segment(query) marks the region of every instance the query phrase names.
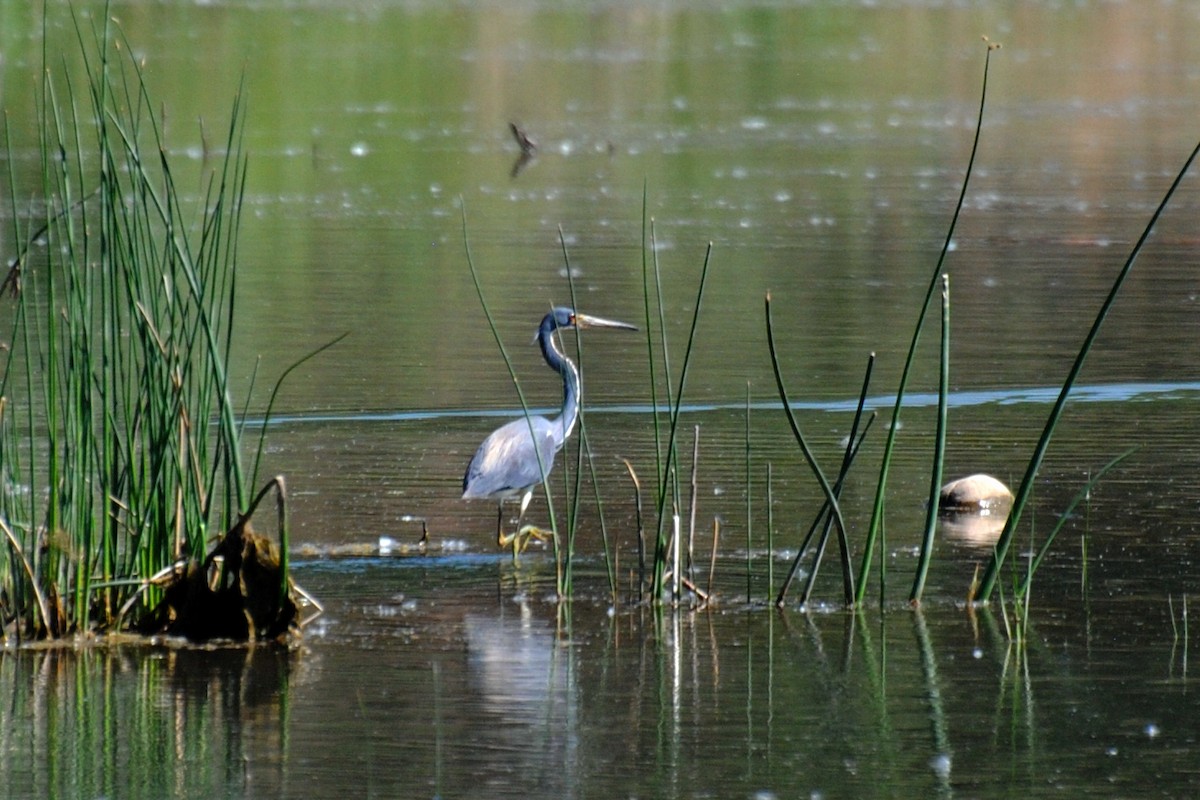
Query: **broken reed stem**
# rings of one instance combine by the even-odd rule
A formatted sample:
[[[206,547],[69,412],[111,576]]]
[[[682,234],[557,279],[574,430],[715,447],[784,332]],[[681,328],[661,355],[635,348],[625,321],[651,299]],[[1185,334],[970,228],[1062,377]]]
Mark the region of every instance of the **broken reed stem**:
[[[768,461],[766,472],[767,533],[767,602],[770,603],[773,595],[774,579],[774,550],[773,543],[774,537],[773,514],[773,498],[772,475],[773,467],[772,463]]]
[[[646,569],[645,556],[645,531],[643,517],[643,508],[640,482],[633,466],[628,459],[620,458],[627,470],[634,488],[637,529],[638,581],[638,593],[639,597],[643,595],[646,589],[645,576]]]
[[[1187,654],[1188,650],[1189,638],[1188,628],[1189,622],[1187,599],[1187,595],[1185,592],[1182,596],[1182,622],[1184,647],[1183,662],[1186,668],[1188,659]]]
[[[745,505],[746,521],[746,559],[745,566],[747,597],[748,602],[752,596],[752,570],[751,565],[753,518],[752,493],[752,458],[751,435],[751,400],[750,381],[746,382],[745,413],[745,487],[746,501]]]
[[[660,474],[660,485],[656,504],[657,526],[654,566],[654,597],[661,598],[664,587],[664,573],[666,565],[665,515],[667,497],[673,485],[677,488],[674,497],[678,497],[677,484],[678,478],[675,469],[678,422],[687,378],[696,340],[696,336],[713,249],[713,245],[710,241],[707,246],[696,295],[690,329],[677,389],[674,394],[666,448],[666,461],[662,468],[666,471]],[[675,503],[675,513],[677,517],[679,506]]]
[[[17,558],[21,564],[26,574],[30,588],[34,595],[38,611],[41,617],[43,629],[49,630],[51,625],[51,619],[45,597],[38,580],[35,571],[25,555],[19,541],[6,521],[0,516],[0,527],[3,531],[8,542],[10,550]],[[16,625],[15,629],[19,640],[21,625]]]
[[[713,517],[713,534],[708,577],[707,584],[707,593],[710,598],[713,593],[713,586],[714,582],[718,548],[720,527],[720,522],[719,517]]]
[[[672,515],[672,539],[670,544],[672,557],[672,571],[673,585],[672,594],[673,602],[678,603],[681,597],[681,581],[682,577],[681,570],[681,520],[677,508]]]
[[[289,555],[290,539],[286,492],[286,483],[283,475],[277,475],[273,481],[277,488],[277,509],[279,533],[279,581],[278,598],[279,608],[285,607],[289,594]]]
[[[707,604],[710,599],[710,594],[695,584],[691,579],[684,577],[682,580],[682,586],[695,594],[701,605]]]
[[[699,452],[699,439],[700,427],[697,423],[694,427],[694,437],[692,466],[690,478],[689,518],[689,527],[687,565],[687,576],[690,580],[694,580],[693,562],[694,558],[694,545],[698,489],[697,475]]]

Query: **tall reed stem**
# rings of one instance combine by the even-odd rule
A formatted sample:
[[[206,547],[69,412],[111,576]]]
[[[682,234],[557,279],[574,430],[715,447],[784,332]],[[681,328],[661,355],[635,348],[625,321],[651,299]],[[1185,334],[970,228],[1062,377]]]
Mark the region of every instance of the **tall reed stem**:
[[[999,45],[988,43],[985,61],[977,122],[971,151],[959,196],[915,326],[898,387],[876,487],[876,493],[860,568],[855,603],[861,603],[864,597],[877,538],[884,524],[884,510],[889,471],[896,436],[900,426],[900,418],[904,397],[914,358],[928,311],[952,241],[957,222],[963,206],[979,144],[987,93],[988,74],[991,54]]]
[[[947,401],[949,390],[949,328],[950,324],[949,275],[942,275],[942,315],[937,423],[923,538],[913,585],[909,598],[910,603],[919,604],[922,595],[931,559],[938,514],[939,494],[942,480],[947,428]]]
[[[713,248],[711,241],[707,247],[698,285],[691,325],[674,401],[671,410],[666,449],[666,460],[659,475],[659,489],[656,507],[658,520],[654,565],[653,593],[656,600],[662,596],[667,554],[667,541],[665,525],[667,498],[673,484],[671,474],[675,467],[675,462],[678,422],[690,363],[693,352]]]
[[[1032,492],[1035,480],[1070,393],[1102,326],[1137,258],[1169,202],[1200,152],[1199,141],[1178,172],[1138,239],[1114,282],[1078,352],[1049,415],[1014,498],[1012,509],[982,578],[976,599],[984,603],[988,602],[1023,512]]]
[[[463,242],[466,259],[471,277],[491,332],[504,361],[527,423],[531,440],[536,438],[533,426],[532,417],[517,374],[501,338],[486,300],[470,248],[465,201],[460,196],[460,202]],[[562,547],[554,509],[552,492],[549,484],[547,466],[544,462],[539,448],[533,447],[534,452],[537,458],[542,487],[547,506],[551,526],[553,547],[556,570],[556,592],[560,598],[565,596],[565,580]]]

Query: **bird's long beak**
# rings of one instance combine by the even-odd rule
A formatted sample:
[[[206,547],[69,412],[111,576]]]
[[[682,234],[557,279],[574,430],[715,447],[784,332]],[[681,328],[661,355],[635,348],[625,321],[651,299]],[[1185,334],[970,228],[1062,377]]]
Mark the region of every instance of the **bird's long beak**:
[[[637,327],[627,323],[576,313],[574,317],[575,327],[580,329],[593,328],[610,328],[637,331]]]

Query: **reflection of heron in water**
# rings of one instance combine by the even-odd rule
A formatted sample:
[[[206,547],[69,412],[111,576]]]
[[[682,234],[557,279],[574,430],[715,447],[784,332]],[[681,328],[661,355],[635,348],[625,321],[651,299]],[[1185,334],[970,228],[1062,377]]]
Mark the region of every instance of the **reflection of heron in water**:
[[[536,336],[546,363],[562,375],[564,386],[563,406],[559,416],[551,420],[541,416],[531,416],[514,420],[492,432],[479,447],[468,466],[463,479],[463,499],[489,498],[498,500],[497,538],[500,548],[511,544],[515,555],[523,550],[530,536],[544,538],[542,532],[534,526],[520,527],[535,488],[542,483],[544,473],[549,474],[555,456],[572,432],[578,418],[581,395],[580,376],[575,364],[561,352],[556,342],[555,331],[590,328],[610,328],[637,330],[633,325],[577,313],[572,309],[558,306],[543,318]],[[507,536],[503,534],[503,504],[505,500],[520,497],[520,510],[515,533]]]
[[[554,631],[546,620],[536,617],[527,603],[520,603],[518,615],[503,612],[498,615],[467,614],[464,618],[471,681],[481,693],[486,708],[501,714],[507,721],[541,725],[549,716],[561,716],[572,695],[570,671],[565,656],[572,650],[556,646]]]
[[[486,759],[489,766],[475,776],[483,789],[492,780],[501,780],[510,790],[516,782],[529,783],[534,796],[571,796],[570,784],[578,778],[569,766],[578,762],[580,749],[580,690],[576,680],[575,647],[560,644],[550,621],[535,615],[527,603],[520,603],[517,615],[508,604],[494,614],[468,613],[463,621],[467,651],[467,667],[470,686],[478,695],[478,711],[488,721],[471,740],[470,747],[502,756]],[[505,766],[493,776],[488,770],[501,763]]]

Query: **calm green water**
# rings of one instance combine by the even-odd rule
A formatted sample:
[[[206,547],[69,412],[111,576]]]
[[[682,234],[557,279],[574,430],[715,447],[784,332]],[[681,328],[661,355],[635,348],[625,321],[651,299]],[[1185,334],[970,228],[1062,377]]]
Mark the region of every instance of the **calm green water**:
[[[10,698],[3,706],[5,786],[10,796],[47,797],[857,797],[1006,796],[1187,797],[1195,787],[1195,715],[1185,650],[1170,641],[1165,603],[1097,598],[1060,612],[1044,606],[1025,656],[1009,645],[1000,622],[987,612],[972,620],[961,608],[934,604],[922,615],[896,608],[856,618],[839,612],[775,613],[733,605],[710,613],[653,615],[639,611],[607,615],[604,605],[582,600],[556,613],[540,563],[516,576],[504,563],[483,556],[306,564],[298,572],[330,604],[329,612],[298,653],[122,650],[6,653],[0,674]]]
[[[1180,2],[946,4],[896,0],[874,3],[264,3],[115,3],[112,11],[145,67],[174,158],[202,174],[240,83],[245,85],[250,173],[242,242],[236,371],[260,413],[274,378],[294,359],[346,331],[350,337],[288,379],[264,468],[288,476],[299,581],[328,606],[296,653],[122,648],[0,655],[0,784],[11,797],[640,797],[1189,796],[1197,793],[1198,723],[1180,617],[1183,596],[1195,591],[1200,325],[1200,194],[1191,175],[1139,261],[1098,342],[1042,472],[1031,522],[1040,535],[1093,471],[1129,446],[1140,449],[1097,488],[1037,577],[1032,636],[1024,652],[1009,647],[998,609],[972,617],[960,603],[989,543],[957,528],[943,531],[922,616],[899,606],[911,582],[934,426],[935,335],[925,336],[889,496],[886,601],[856,618],[824,606],[840,598],[835,557],[818,583],[812,614],[762,607],[788,560],[766,556],[766,471],[771,464],[776,546],[794,550],[819,498],[777,406],[763,326],[762,297],[769,290],[789,386],[819,459],[836,464],[869,352],[878,354],[872,400],[885,418],[919,306],[958,195],[976,121],[986,33],[1005,45],[994,57],[980,153],[950,256],[953,401],[947,474],[987,471],[1015,484],[1083,335],[1147,218],[1200,133],[1200,8]],[[478,442],[518,406],[466,269],[463,220],[487,298],[532,404],[553,407],[560,387],[528,341],[545,309],[568,298],[567,259],[583,311],[643,324],[643,195],[662,271],[673,371],[678,374],[707,243],[714,251],[682,419],[687,447],[700,426],[699,530],[723,519],[714,610],[661,617],[608,603],[595,508],[582,510],[580,599],[557,608],[546,554],[532,554],[518,571],[494,552],[494,506],[459,501],[461,473]],[[653,473],[646,342],[640,335],[587,335],[585,361],[588,427],[609,534],[619,546],[623,581],[635,559],[633,495],[618,455]],[[43,49],[41,8],[0,5],[0,96],[13,136],[12,169],[33,174],[31,106]],[[857,545],[868,514],[882,437],[877,429],[842,500]],[[420,534],[406,514],[427,519],[434,548],[428,558],[340,557]],[[76,52],[66,5],[51,3],[45,47],[53,63]],[[514,177],[513,120],[539,142],[539,154]],[[746,391],[752,396],[750,486],[746,460]]]

